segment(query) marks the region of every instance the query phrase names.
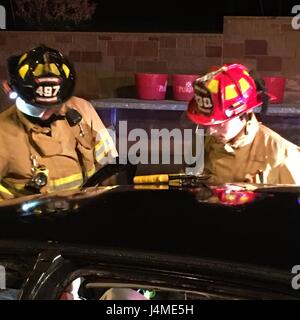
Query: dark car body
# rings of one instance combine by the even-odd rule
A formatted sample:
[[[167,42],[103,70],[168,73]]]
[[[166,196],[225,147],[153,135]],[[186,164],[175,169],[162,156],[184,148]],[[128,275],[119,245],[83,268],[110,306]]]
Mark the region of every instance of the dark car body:
[[[292,281],[295,276],[291,271],[294,266],[300,264],[300,243],[299,238],[300,216],[300,187],[263,187],[249,191],[249,186],[226,185],[217,187],[210,187],[203,184],[192,188],[173,188],[166,186],[132,186],[94,187],[76,191],[26,197],[4,202],[0,205],[0,262],[7,270],[7,287],[21,289],[19,299],[58,299],[72,281],[78,277],[85,278],[86,288],[109,288],[114,287],[149,288],[160,292],[162,297],[196,299],[297,299],[300,293],[292,287]],[[94,299],[98,294],[84,293]]]

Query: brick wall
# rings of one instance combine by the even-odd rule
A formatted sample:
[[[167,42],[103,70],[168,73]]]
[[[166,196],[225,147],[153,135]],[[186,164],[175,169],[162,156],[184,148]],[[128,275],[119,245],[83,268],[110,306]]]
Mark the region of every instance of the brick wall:
[[[20,32],[0,31],[0,79],[6,79],[5,63],[8,56],[28,49],[41,43],[58,49],[70,57],[76,67],[78,74],[78,81],[75,94],[88,98],[103,98],[117,96],[130,97],[134,96],[134,72],[180,73],[192,73],[203,74],[210,66],[230,62],[241,62],[250,67],[255,67],[261,75],[284,75],[288,78],[285,102],[291,102],[300,103],[300,31],[293,31],[290,24],[290,18],[244,17],[224,17],[224,34],[137,33],[67,32]],[[0,99],[2,107],[8,103],[1,94]]]
[[[291,26],[291,17],[225,17],[223,38],[224,42],[223,53],[224,63],[232,62],[237,60],[249,66],[257,69],[260,75],[264,76],[275,75],[283,75],[287,77],[287,81],[284,99],[286,103],[300,103],[300,31],[293,30]]]

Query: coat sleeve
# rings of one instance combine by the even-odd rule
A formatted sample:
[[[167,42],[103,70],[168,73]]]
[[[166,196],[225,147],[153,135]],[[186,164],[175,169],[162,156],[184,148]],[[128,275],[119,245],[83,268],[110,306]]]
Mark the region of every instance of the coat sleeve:
[[[14,196],[2,183],[2,178],[6,175],[8,163],[8,161],[5,155],[0,155],[0,200],[10,199],[14,198]]]
[[[91,125],[92,130],[95,137],[95,144],[94,149],[95,159],[98,164],[103,165],[108,163],[112,163],[118,154],[115,144],[116,139],[114,131],[106,128],[97,113],[93,106],[89,103],[90,107]]]
[[[296,148],[289,148],[286,153],[286,156],[283,163],[281,165],[279,169],[279,183],[282,184],[292,184],[299,185],[300,187],[300,148],[294,147]]]

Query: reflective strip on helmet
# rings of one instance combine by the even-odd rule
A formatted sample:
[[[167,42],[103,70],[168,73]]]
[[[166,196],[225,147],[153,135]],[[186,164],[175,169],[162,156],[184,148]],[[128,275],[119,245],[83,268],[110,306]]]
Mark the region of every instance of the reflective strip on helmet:
[[[44,83],[56,83],[58,84],[62,82],[61,78],[53,77],[43,77],[35,79],[35,82],[39,84]]]
[[[215,79],[213,79],[208,83],[207,88],[212,92],[210,93],[217,94],[218,92],[219,81]]]
[[[238,101],[234,103],[233,102],[232,107],[234,107],[235,108],[240,106],[244,103],[242,101]]]
[[[58,101],[58,99],[55,95],[55,97],[48,97],[50,98],[44,97],[36,97],[36,101],[39,102],[50,103],[54,103]]]
[[[57,64],[51,63],[50,66],[50,71],[54,74],[58,76],[60,75],[60,72],[56,65]]]
[[[235,98],[238,97],[238,94],[235,88],[235,85],[233,84],[231,85],[229,85],[225,87],[225,100],[230,100]]]
[[[62,67],[67,78],[69,77],[70,73],[70,69],[64,64],[62,64]]]
[[[34,71],[33,72],[34,76],[39,76],[43,73],[44,67],[44,65],[42,64],[37,64],[37,65]]]
[[[20,67],[18,71],[20,76],[21,76],[22,79],[24,79],[29,69],[29,65],[27,64],[23,65],[22,67]]]
[[[245,70],[243,70],[243,72],[246,76],[250,77],[250,74]]]
[[[19,65],[26,59],[28,54],[26,53],[24,53],[20,58],[18,64]]]
[[[243,94],[250,88],[250,84],[245,80],[247,79],[242,78],[239,80],[240,88],[241,86],[241,91]]]
[[[34,76],[39,77],[37,76],[41,76],[44,72],[45,70],[45,73],[49,71],[55,75],[59,76],[60,74],[60,72],[56,65],[57,64],[51,63],[48,67],[48,65],[38,63],[34,71],[33,72]]]

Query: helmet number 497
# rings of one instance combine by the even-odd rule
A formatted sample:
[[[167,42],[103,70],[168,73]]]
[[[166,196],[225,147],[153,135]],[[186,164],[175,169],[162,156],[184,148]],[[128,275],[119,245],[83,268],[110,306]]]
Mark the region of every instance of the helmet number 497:
[[[60,87],[59,85],[56,85],[52,86],[40,86],[36,89],[36,93],[40,96],[49,97],[53,97],[57,96],[58,90],[59,92]]]

